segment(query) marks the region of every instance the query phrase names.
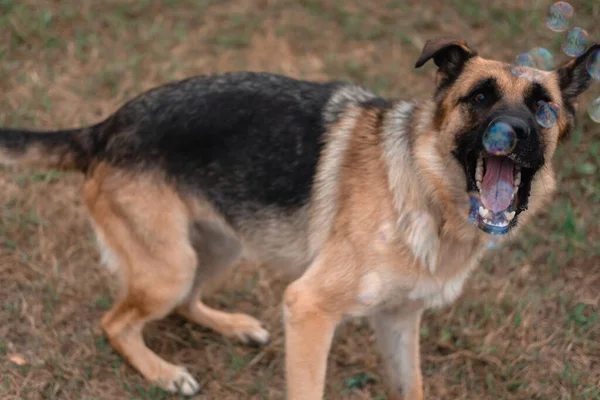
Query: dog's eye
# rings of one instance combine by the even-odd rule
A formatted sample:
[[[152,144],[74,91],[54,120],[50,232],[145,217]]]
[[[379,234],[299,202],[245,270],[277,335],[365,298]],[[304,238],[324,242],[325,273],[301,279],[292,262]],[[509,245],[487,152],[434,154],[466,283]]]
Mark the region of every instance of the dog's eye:
[[[477,94],[473,95],[471,99],[472,103],[477,104],[481,104],[485,102],[486,98],[486,96],[482,93],[475,93]]]

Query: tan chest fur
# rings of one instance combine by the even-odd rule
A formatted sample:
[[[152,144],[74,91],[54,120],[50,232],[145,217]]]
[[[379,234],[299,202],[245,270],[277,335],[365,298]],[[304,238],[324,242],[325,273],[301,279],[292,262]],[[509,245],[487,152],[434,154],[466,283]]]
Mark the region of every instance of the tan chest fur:
[[[408,166],[402,171],[404,176],[388,173],[390,166],[388,154],[383,151],[385,138],[377,124],[379,116],[374,112],[365,112],[355,127],[342,168],[339,210],[332,229],[351,242],[354,263],[345,266],[346,273],[359,277],[354,290],[356,294],[352,315],[366,315],[375,308],[384,307],[415,309],[442,305],[454,301],[461,292],[464,282],[478,262],[486,247],[484,234],[469,226],[451,226],[452,222],[443,220],[440,211],[422,200],[423,190],[415,176],[416,171]],[[391,187],[403,186],[401,206]],[[405,147],[397,146],[397,152],[409,152]],[[411,157],[408,153],[393,156]]]

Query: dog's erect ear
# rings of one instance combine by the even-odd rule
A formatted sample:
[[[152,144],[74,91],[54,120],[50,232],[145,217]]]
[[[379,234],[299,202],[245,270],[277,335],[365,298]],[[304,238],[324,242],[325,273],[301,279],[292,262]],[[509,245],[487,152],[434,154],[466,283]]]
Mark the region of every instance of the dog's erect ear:
[[[600,57],[595,53],[600,52],[600,43],[595,43],[587,49],[585,53],[578,57],[568,62],[559,68],[557,72],[559,77],[560,88],[565,99],[568,100],[573,100],[582,93],[589,88],[592,78],[588,70],[588,65],[595,56]]]
[[[476,52],[472,51],[465,41],[453,39],[437,39],[427,41],[424,47],[421,55],[415,64],[415,68],[419,68],[432,58],[442,74],[447,78],[455,77],[459,75],[466,61],[475,56]]]

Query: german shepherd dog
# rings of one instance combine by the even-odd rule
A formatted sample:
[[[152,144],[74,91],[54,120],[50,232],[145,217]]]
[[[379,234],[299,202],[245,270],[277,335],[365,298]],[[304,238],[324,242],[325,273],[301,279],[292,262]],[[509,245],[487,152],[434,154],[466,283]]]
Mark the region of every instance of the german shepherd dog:
[[[526,78],[515,76],[510,65],[480,57],[463,40],[442,39],[426,42],[416,68],[432,59],[438,67],[436,89],[431,101],[393,101],[380,98],[362,87],[346,82],[312,83],[266,73],[236,72],[184,80],[156,88],[131,100],[103,122],[79,129],[46,132],[0,129],[0,162],[9,164],[82,171],[85,175],[83,194],[105,262],[118,273],[123,291],[100,323],[112,345],[144,377],[169,391],[191,396],[199,390],[198,382],[181,366],[168,363],[146,346],[141,334],[145,324],[175,311],[189,320],[245,342],[268,343],[269,334],[254,317],[211,309],[201,302],[204,285],[242,257],[303,273],[285,290],[284,305],[287,392],[289,400],[319,399],[323,396],[327,357],[335,328],[345,317],[369,316],[387,369],[392,399],[423,399],[419,354],[419,323],[423,309],[452,302],[488,247],[489,239],[513,234],[551,197],[555,184],[551,161],[558,143],[574,128],[576,99],[591,83],[586,64],[600,47],[597,43],[583,54],[553,71],[530,70]],[[506,123],[516,136],[516,145],[503,156],[489,153],[482,140],[494,120]],[[554,102],[561,108],[555,124],[546,128],[535,121],[539,102]],[[474,208],[468,194],[479,196],[481,203]]]

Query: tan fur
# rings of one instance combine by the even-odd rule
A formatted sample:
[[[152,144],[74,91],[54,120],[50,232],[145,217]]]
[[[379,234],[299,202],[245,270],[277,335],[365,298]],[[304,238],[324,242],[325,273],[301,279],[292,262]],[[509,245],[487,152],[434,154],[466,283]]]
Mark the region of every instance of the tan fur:
[[[337,182],[332,180],[327,192],[335,206],[330,206],[331,230],[318,256],[304,275],[287,288],[284,300],[286,323],[286,363],[289,400],[320,399],[323,392],[327,354],[335,327],[344,317],[370,315],[389,374],[391,395],[393,399],[418,400],[423,398],[419,358],[418,328],[421,311],[428,307],[443,305],[456,299],[461,292],[463,284],[486,250],[489,236],[467,222],[468,203],[464,172],[451,153],[455,136],[461,127],[462,115],[456,106],[456,99],[464,95],[473,84],[484,77],[493,76],[511,93],[506,100],[509,104],[523,99],[526,85],[519,82],[503,64],[476,58],[468,66],[466,71],[450,90],[442,104],[446,109],[439,132],[434,116],[435,105],[431,102],[416,107],[407,103],[396,104],[390,112],[364,110],[357,120],[352,116],[353,131],[343,132],[350,135]],[[555,186],[552,170],[546,166],[536,176],[532,186],[529,209],[521,218],[522,225],[550,198]],[[567,121],[562,117],[556,127],[544,130],[545,158],[551,160],[558,138]],[[542,82],[560,105],[559,86],[549,73]],[[408,141],[412,141],[413,154],[409,153]],[[410,112],[412,120],[407,122]]]
[[[105,263],[119,276],[121,290],[114,307],[102,318],[102,327],[115,349],[149,380],[169,391],[192,395],[200,388],[195,379],[182,367],[166,362],[146,346],[141,333],[146,323],[174,313],[240,341],[266,343],[270,337],[259,321],[247,315],[217,311],[201,303],[206,286],[243,257],[302,275],[285,290],[284,303],[287,384],[289,400],[315,400],[323,397],[328,354],[336,327],[345,317],[369,316],[388,371],[391,399],[423,400],[419,353],[419,323],[424,309],[454,301],[488,246],[489,236],[468,222],[469,202],[465,172],[452,153],[457,139],[468,123],[459,101],[481,79],[494,77],[506,94],[495,107],[516,107],[523,101],[529,82],[514,77],[507,65],[472,55],[464,42],[441,40],[427,45],[418,64],[435,57],[447,45],[470,57],[457,79],[431,102],[388,104],[360,87],[341,86],[321,112],[328,128],[308,203],[292,208],[266,206],[259,210],[240,211],[234,228],[203,195],[177,187],[156,169],[123,170],[104,164],[89,164],[83,194]],[[556,127],[541,130],[546,165],[536,173],[531,190],[528,210],[518,217],[522,226],[547,202],[556,185],[551,162],[558,140],[573,124],[563,112]],[[34,143],[20,154],[20,160],[67,166],[75,162],[70,154],[63,160],[60,146],[49,156]],[[560,107],[564,106],[556,73],[538,73],[539,80]],[[438,76],[446,79],[452,68],[448,68]],[[7,154],[1,153],[0,162],[6,161]]]
[[[390,109],[359,106],[345,93],[343,111],[332,105],[327,142],[318,165],[311,202],[292,213],[266,208],[232,228],[204,198],[181,194],[157,174],[121,171],[99,164],[85,184],[84,195],[107,263],[121,274],[124,289],[118,303],[102,320],[103,327],[115,348],[147,378],[168,390],[191,394],[197,390],[197,382],[181,367],[167,363],[145,346],[141,334],[144,324],[174,311],[194,322],[243,341],[268,342],[268,333],[255,318],[242,314],[231,314],[212,309],[201,302],[202,287],[243,256],[272,266],[285,267],[302,276],[287,288],[283,299],[286,328],[286,372],[290,400],[319,399],[323,393],[327,357],[336,326],[346,317],[370,316],[390,379],[391,399],[419,400],[423,398],[419,356],[419,320],[424,308],[446,304],[458,298],[463,285],[485,251],[489,236],[468,223],[464,172],[451,153],[454,139],[462,126],[462,116],[455,102],[478,80],[491,74],[512,91],[505,102],[517,102],[526,88],[502,64],[475,58],[441,101],[442,114],[433,102],[393,104]],[[522,216],[522,224],[541,207],[554,188],[554,178],[550,167],[540,170],[532,186],[529,211]],[[561,120],[557,127],[545,130],[546,158],[551,160],[558,137],[566,122]],[[549,75],[544,85],[556,97],[559,85]],[[368,99],[368,95],[360,91],[359,98]]]
[[[168,391],[179,391],[184,394],[194,394],[198,389],[198,384],[184,368],[166,362],[145,346],[141,332],[146,323],[163,317],[175,309],[190,320],[213,329],[225,335],[247,341],[252,339],[263,342],[268,341],[268,334],[254,318],[241,314],[230,314],[210,309],[200,302],[200,282],[195,281],[198,260],[189,236],[189,225],[192,217],[212,217],[208,212],[200,213],[201,207],[189,207],[181,197],[158,176],[121,171],[100,164],[84,186],[83,195],[101,243],[121,278],[121,294],[116,304],[102,319],[102,326],[111,344],[138,370],[150,381],[155,382]]]

